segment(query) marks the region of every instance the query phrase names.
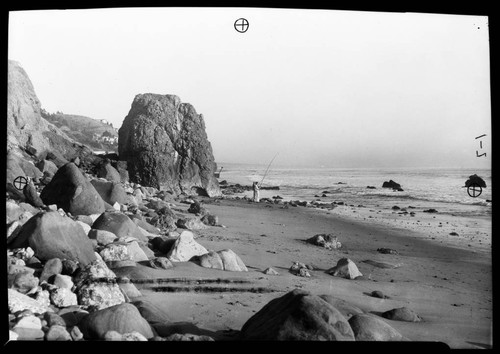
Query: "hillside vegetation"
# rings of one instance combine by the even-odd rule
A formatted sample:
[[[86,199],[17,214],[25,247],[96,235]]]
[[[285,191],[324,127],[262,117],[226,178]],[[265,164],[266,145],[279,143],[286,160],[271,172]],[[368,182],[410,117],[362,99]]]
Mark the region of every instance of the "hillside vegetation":
[[[112,125],[112,124],[88,117],[77,115],[65,114],[61,112],[50,113],[42,109],[41,112],[42,117],[59,128],[72,138],[81,143],[86,145],[95,150],[102,150],[110,152],[117,152],[118,145],[117,141],[118,137],[118,132]]]

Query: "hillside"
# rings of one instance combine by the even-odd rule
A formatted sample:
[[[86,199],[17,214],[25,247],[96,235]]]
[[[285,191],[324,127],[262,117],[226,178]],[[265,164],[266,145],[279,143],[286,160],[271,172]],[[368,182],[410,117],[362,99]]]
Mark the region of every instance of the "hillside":
[[[109,123],[88,117],[77,115],[65,114],[60,112],[54,113],[49,113],[42,109],[41,113],[43,118],[56,126],[63,131],[69,136],[77,141],[90,147],[95,150],[103,150],[111,152],[117,152],[118,144],[118,131]]]

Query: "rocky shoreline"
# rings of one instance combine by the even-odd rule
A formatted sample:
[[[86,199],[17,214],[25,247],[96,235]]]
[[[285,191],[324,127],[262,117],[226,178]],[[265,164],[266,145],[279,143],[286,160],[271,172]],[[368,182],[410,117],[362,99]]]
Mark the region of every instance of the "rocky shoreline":
[[[20,193],[13,188],[7,189],[7,252],[8,274],[9,338],[21,340],[140,340],[215,340],[211,337],[191,333],[182,326],[179,333],[169,329],[167,337],[159,328],[169,327],[168,322],[152,320],[151,315],[162,316],[145,302],[135,301],[143,296],[134,283],[155,278],[147,271],[168,271],[169,276],[175,274],[176,264],[190,262],[199,267],[230,272],[249,272],[248,268],[232,249],[208,250],[196,241],[196,231],[224,227],[194,195],[175,195],[149,187],[121,181],[120,173],[107,160],[83,171],[73,162],[67,162],[55,170],[48,159],[36,163],[46,172],[42,178],[33,177]],[[403,340],[403,336],[379,319],[368,318],[338,311],[330,298],[318,298],[305,291],[295,290],[274,300],[246,323],[236,339],[295,339],[364,340],[368,338],[383,340]],[[354,280],[362,275],[351,260],[344,258],[326,273]],[[274,325],[281,329],[274,334],[261,332],[261,321],[268,323],[268,315],[284,305],[278,301],[284,301],[288,310]],[[340,249],[341,243],[327,235],[318,235],[312,243],[328,249]],[[308,266],[295,261],[290,268],[291,275],[310,277]],[[300,201],[282,202],[279,197],[272,200],[263,200],[261,204],[282,204],[286,207],[308,205]],[[303,321],[311,321],[321,329],[307,330],[300,329]],[[296,311],[302,311],[297,323],[292,323],[287,319]],[[320,311],[327,321],[316,318],[315,311]],[[279,274],[274,269],[268,268],[264,274]],[[216,203],[218,199],[207,199],[208,204]],[[136,270],[145,273],[141,276],[133,275]],[[381,328],[390,328],[389,332],[379,332]],[[87,171],[98,171],[96,176]]]

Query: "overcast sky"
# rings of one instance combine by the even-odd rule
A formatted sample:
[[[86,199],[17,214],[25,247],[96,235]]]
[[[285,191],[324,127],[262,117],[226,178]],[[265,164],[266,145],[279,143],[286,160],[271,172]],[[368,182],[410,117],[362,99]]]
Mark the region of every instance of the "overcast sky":
[[[9,12],[9,59],[18,61],[28,74],[44,109],[108,120],[118,128],[129,111],[133,98],[140,93],[175,94],[203,114],[216,162],[268,163],[277,152],[276,165],[347,167],[488,167],[491,163],[491,126],[488,18],[484,16],[350,11],[254,8],[135,8],[131,9],[112,9]],[[235,19],[246,18],[251,25],[246,33],[238,33],[233,26]],[[477,158],[476,152],[488,154]]]

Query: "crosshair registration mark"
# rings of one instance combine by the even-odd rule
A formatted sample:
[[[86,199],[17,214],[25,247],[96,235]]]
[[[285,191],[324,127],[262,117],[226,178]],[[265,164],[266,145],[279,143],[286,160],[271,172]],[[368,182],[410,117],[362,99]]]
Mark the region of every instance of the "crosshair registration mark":
[[[469,196],[474,198],[479,196],[482,192],[482,190],[481,186],[476,183],[471,183],[473,184],[470,184],[467,190]]]
[[[248,29],[249,27],[249,23],[246,19],[242,18],[239,18],[241,19],[236,20],[234,24],[234,28],[237,29],[235,30],[241,33],[245,33]]]

